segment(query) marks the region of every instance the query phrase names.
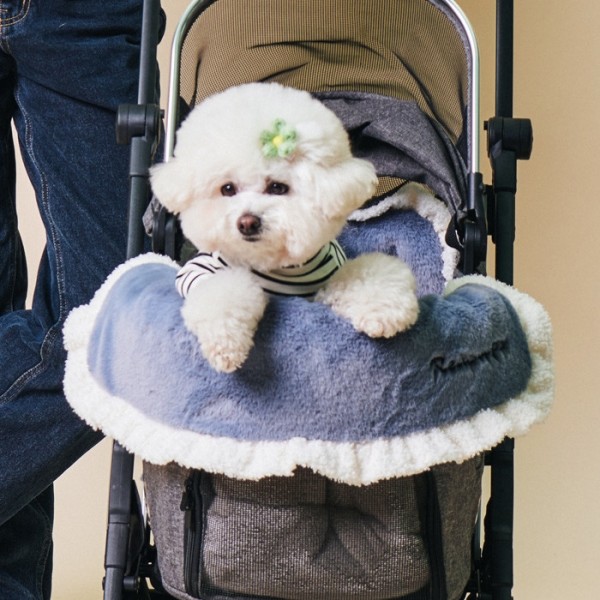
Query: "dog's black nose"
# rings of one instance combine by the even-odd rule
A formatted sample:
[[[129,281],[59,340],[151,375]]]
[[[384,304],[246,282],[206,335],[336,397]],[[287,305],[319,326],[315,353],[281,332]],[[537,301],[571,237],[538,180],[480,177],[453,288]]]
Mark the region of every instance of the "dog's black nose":
[[[254,237],[260,233],[262,226],[261,219],[257,216],[250,213],[246,213],[239,217],[237,222],[237,226],[240,233],[245,237]]]

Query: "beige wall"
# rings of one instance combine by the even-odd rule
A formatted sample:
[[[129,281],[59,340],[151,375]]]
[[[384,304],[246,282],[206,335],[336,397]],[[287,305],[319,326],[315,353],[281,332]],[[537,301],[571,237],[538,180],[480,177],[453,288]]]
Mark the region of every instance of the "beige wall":
[[[534,149],[531,160],[519,165],[515,285],[538,299],[546,306],[555,324],[556,404],[548,421],[517,443],[515,550],[515,597],[519,600],[578,598],[592,600],[599,597],[594,575],[599,554],[600,513],[595,504],[600,488],[600,473],[595,460],[600,448],[596,428],[600,419],[600,370],[595,366],[600,354],[600,320],[596,311],[600,297],[599,265],[600,239],[593,229],[600,216],[596,187],[599,154],[596,146],[600,128],[597,109],[600,103],[600,39],[595,28],[600,18],[600,4],[594,0],[578,0],[569,4],[536,0],[515,1],[515,115],[532,118],[534,129]],[[493,114],[492,50],[488,47],[494,31],[483,11],[495,3],[467,0],[462,3],[478,31],[483,59],[483,117]]]
[[[600,470],[596,462],[600,447],[595,431],[600,419],[600,369],[595,365],[599,357],[600,322],[596,313],[600,292],[597,261],[600,254],[600,243],[594,227],[600,219],[600,202],[595,177],[600,167],[600,154],[597,141],[600,136],[600,38],[597,34],[600,6],[597,0],[577,0],[568,4],[541,0],[516,1],[515,41],[515,115],[533,119],[535,139],[532,160],[519,166],[515,285],[544,303],[552,316],[555,329],[557,391],[555,408],[548,422],[517,442],[515,562],[515,599],[520,600],[557,600],[570,597],[592,600],[598,597],[596,578],[600,529],[600,513],[597,500],[600,489]],[[59,600],[94,600],[102,598],[100,589],[106,510],[109,446],[107,440],[63,476],[57,483],[55,598]],[[460,3],[472,20],[479,37],[482,54],[482,118],[493,115],[493,35],[494,1],[464,0]],[[28,243],[38,247],[41,234],[35,222],[31,200],[22,211],[22,222],[29,224]],[[178,14],[186,2],[165,1],[170,14]],[[37,262],[38,248],[30,252]]]

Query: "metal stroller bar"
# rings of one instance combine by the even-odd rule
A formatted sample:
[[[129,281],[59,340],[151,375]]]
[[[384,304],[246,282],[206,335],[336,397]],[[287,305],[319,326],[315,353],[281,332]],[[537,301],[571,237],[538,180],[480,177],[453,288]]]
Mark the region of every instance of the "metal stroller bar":
[[[116,132],[118,144],[131,144],[130,159],[130,185],[127,254],[128,259],[140,254],[144,247],[144,235],[142,217],[150,197],[148,170],[158,143],[158,135],[160,127],[160,109],[157,103],[157,86],[158,74],[156,60],[160,26],[160,0],[144,0],[143,7],[138,94],[138,105],[120,105],[117,117]],[[134,456],[114,441],[112,456],[105,562],[104,598],[116,600],[126,597],[127,590],[136,591],[138,583],[135,577],[128,577],[130,568],[128,553],[132,536],[132,508],[137,502],[133,478]]]
[[[488,133],[488,153],[491,161],[493,173],[493,186],[491,218],[493,239],[497,247],[496,266],[496,278],[508,284],[513,284],[513,248],[515,237],[516,159],[528,159],[531,153],[533,140],[531,122],[527,119],[513,119],[513,23],[514,15],[513,0],[497,0],[496,98],[496,116],[488,121],[486,125]]]
[[[182,15],[180,19],[174,34],[170,60],[170,81],[179,81],[180,73],[180,62],[179,58],[185,34],[197,16],[217,0],[197,0],[190,3]],[[170,85],[167,101],[166,120],[166,126],[164,160],[167,161],[173,156],[178,118],[179,99],[178,86]]]
[[[496,76],[496,115],[499,116],[511,117],[513,109],[513,77],[514,37],[513,33],[514,13],[513,0],[498,0],[496,17],[497,31]]]
[[[469,173],[477,173],[480,169],[479,148],[480,150],[480,111],[479,106],[480,84],[480,63],[479,50],[474,31],[470,22],[460,6],[453,0],[443,0],[457,17],[462,26],[466,38],[469,44],[471,56],[471,79],[470,102],[469,135],[471,152],[469,158]]]
[[[491,234],[496,246],[496,279],[512,285],[514,256],[515,224],[516,165],[517,159],[528,159],[531,153],[533,137],[531,123],[528,119],[513,119],[513,44],[514,0],[497,0],[496,22],[496,116],[485,123],[488,134],[488,152],[492,166],[493,182],[488,191],[488,212]],[[488,454],[487,462],[491,467],[491,497],[486,520],[486,531],[483,557],[489,571],[483,575],[487,579],[485,587],[491,594],[492,600],[511,600],[513,583],[514,458],[514,440],[506,439]]]
[[[148,171],[158,144],[158,140],[161,123],[161,112],[158,104],[157,91],[158,71],[156,61],[156,51],[159,39],[160,21],[160,4],[158,0],[145,0],[143,9],[142,40],[140,52],[140,74],[137,105],[123,105],[119,107],[116,129],[118,143],[131,143],[130,162],[130,204],[127,254],[127,258],[131,258],[143,251],[145,234],[142,224],[142,218],[150,197],[150,188]]]
[[[480,87],[480,62],[478,45],[474,31],[469,20],[459,5],[453,0],[442,0],[441,3],[447,5],[461,25],[466,40],[469,46],[471,63],[468,126],[469,148],[470,148],[468,170],[468,194],[465,205],[465,219],[461,222],[455,222],[458,245],[452,241],[452,235],[447,242],[461,251],[461,271],[465,274],[469,274],[479,271],[482,263],[485,263],[487,248],[487,227],[485,221],[483,195],[484,187],[479,163],[480,135],[480,109],[479,105]]]

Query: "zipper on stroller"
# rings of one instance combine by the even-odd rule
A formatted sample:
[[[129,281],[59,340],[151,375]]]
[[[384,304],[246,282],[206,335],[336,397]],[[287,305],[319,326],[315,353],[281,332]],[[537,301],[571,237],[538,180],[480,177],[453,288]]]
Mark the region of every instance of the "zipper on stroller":
[[[204,513],[202,496],[200,486],[202,475],[201,471],[193,471],[186,481],[181,503],[181,510],[185,512],[184,523],[184,580],[186,592],[194,597],[199,597],[200,583],[200,568],[203,532]]]
[[[427,515],[426,519],[427,541],[431,570],[430,593],[431,600],[444,600],[447,598],[446,587],[446,577],[444,564],[443,541],[442,522],[435,476],[432,472],[428,472],[426,480],[427,482]]]

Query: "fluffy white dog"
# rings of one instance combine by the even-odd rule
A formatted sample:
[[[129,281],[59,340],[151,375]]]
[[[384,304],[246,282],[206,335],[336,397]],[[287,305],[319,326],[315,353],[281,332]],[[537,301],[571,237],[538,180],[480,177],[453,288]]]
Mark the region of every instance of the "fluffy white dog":
[[[182,310],[185,325],[197,336],[204,356],[215,369],[230,373],[242,365],[253,345],[253,336],[268,301],[268,292],[312,296],[352,323],[356,329],[372,337],[390,337],[412,325],[419,315],[414,278],[408,267],[398,258],[372,252],[347,262],[340,247],[334,241],[349,215],[373,195],[378,181],[371,163],[352,156],[348,136],[335,114],[305,92],[268,82],[238,86],[204,100],[184,121],[179,131],[173,159],[152,168],[151,181],[158,200],[180,218],[184,235],[202,252],[181,269],[176,283],[185,300]]]

